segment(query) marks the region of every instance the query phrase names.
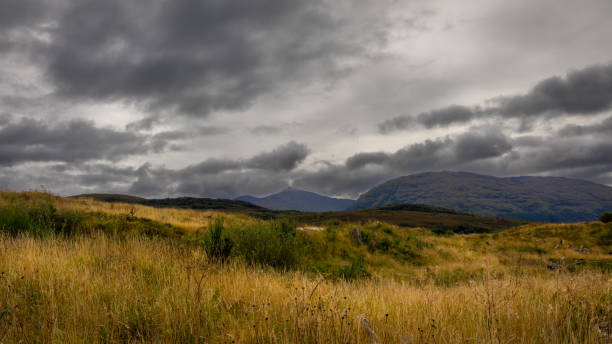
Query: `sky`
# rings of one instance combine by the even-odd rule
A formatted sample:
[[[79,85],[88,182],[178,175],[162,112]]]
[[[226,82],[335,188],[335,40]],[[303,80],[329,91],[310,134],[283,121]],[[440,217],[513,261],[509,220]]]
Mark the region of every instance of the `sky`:
[[[0,189],[24,190],[43,189],[61,195],[97,192],[126,193],[147,197],[191,196],[229,198],[247,194],[263,196],[290,186],[332,196],[356,198],[368,189],[394,177],[429,171],[466,171],[497,176],[539,175],[573,177],[612,186],[612,19],[611,0],[475,0],[471,1],[437,0],[410,1],[392,0],[0,0]]]

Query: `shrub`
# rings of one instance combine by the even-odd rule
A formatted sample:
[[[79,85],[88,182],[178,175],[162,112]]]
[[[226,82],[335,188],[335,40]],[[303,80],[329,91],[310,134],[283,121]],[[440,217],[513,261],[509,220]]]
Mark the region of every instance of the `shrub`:
[[[246,260],[249,264],[267,266],[280,269],[296,268],[297,267],[304,252],[304,244],[297,234],[295,223],[286,219],[280,219],[269,225],[261,223],[238,229],[232,231],[232,237],[235,245],[233,254]]]
[[[600,216],[599,220],[604,223],[608,223],[612,222],[612,212],[605,212]]]
[[[490,233],[493,231],[489,228],[480,226],[467,223],[462,223],[457,225],[440,225],[431,230],[434,234],[445,235],[456,233],[454,234],[462,234],[485,233]]]
[[[363,257],[356,257],[351,263],[351,265],[340,268],[335,272],[335,277],[348,280],[353,280],[362,277],[367,277],[371,275],[365,268],[365,261]]]
[[[38,236],[43,236],[52,234],[67,235],[71,235],[81,231],[86,216],[82,213],[74,211],[58,211],[50,201],[46,200],[14,200],[11,203],[0,208],[0,230],[4,231],[13,236],[23,233]]]
[[[229,259],[234,245],[232,241],[228,237],[224,236],[224,226],[222,217],[217,217],[209,226],[208,236],[204,242],[204,247],[207,254],[210,259],[217,262],[223,263]]]

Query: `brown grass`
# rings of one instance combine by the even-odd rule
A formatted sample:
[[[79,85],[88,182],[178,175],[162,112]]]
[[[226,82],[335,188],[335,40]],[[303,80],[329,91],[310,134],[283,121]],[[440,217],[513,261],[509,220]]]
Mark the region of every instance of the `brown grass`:
[[[612,247],[612,226],[598,223],[567,225],[529,225],[502,233],[441,236],[422,229],[406,229],[375,222],[359,226],[361,230],[380,241],[385,238],[417,246],[418,259],[414,261],[356,243],[350,237],[355,224],[344,223],[321,232],[299,231],[316,250],[304,259],[305,269],[293,271],[277,271],[263,267],[252,267],[237,259],[225,265],[211,264],[201,248],[187,241],[148,237],[143,235],[109,236],[99,233],[66,237],[50,236],[38,238],[0,234],[0,343],[154,343],[550,343],[612,343],[612,262],[608,252]],[[219,213],[133,206],[135,216],[145,217],[197,231]],[[348,281],[327,278],[308,268],[322,261],[344,264],[347,254],[365,257],[371,277]],[[0,198],[0,207],[7,205],[11,197],[49,197],[58,209],[93,211],[124,215],[132,211],[132,205],[109,204],[85,200],[68,200],[48,195],[3,193]],[[247,226],[258,221],[240,215],[225,215],[236,226]],[[550,259],[564,263],[552,272],[545,267]],[[581,262],[579,266],[570,265],[572,261]]]
[[[275,272],[232,264],[222,267],[207,264],[200,250],[137,237],[118,242],[101,235],[67,240],[0,237],[0,275],[0,307],[5,314],[0,323],[0,334],[6,342],[143,342],[330,343],[370,343],[371,335],[364,327],[364,319],[368,320],[376,334],[384,343],[604,343],[603,323],[610,320],[612,279],[607,275],[592,272],[576,274],[559,273],[552,277],[488,278],[482,283],[469,283],[448,289],[429,283],[420,286],[386,279],[371,279],[358,282],[331,282],[297,272]]]

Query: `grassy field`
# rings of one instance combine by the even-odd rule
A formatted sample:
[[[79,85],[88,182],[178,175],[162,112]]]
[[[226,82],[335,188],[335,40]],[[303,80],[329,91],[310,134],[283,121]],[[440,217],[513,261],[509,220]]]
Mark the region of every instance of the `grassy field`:
[[[290,220],[262,221],[238,214],[154,208],[59,198],[45,193],[0,193],[0,342],[137,343],[162,342],[189,343],[612,343],[612,224],[593,223],[560,225],[531,224],[499,232],[461,235],[425,229],[400,227],[382,222],[354,223],[327,220],[324,231],[298,231]]]

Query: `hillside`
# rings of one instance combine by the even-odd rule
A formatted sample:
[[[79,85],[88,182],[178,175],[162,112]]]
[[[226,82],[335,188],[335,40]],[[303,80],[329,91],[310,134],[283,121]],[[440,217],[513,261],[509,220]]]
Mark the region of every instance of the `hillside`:
[[[256,220],[243,215],[184,209],[156,208],[134,204],[101,202],[90,199],[68,199],[47,194],[0,192],[0,340],[9,343],[152,343],[435,343],[607,343],[612,339],[611,320],[612,224],[594,223],[572,224],[532,224],[493,234],[441,234],[420,228],[402,228],[382,222],[325,224],[323,231],[299,230],[289,222]]]
[[[542,222],[566,222],[595,221],[602,212],[612,209],[612,187],[581,180],[556,177],[516,177],[500,178],[463,172],[429,172],[397,178],[380,185],[361,195],[351,208],[355,209],[372,208],[395,203],[417,203],[443,207],[485,216],[507,217]]]
[[[240,200],[252,203],[269,209],[278,210],[294,210],[306,212],[317,212],[345,210],[351,206],[354,200],[333,198],[302,190],[289,188],[280,192],[264,197],[260,198],[248,195],[236,198],[236,200]]]
[[[277,216],[277,212],[248,202],[239,200],[221,199],[187,197],[156,199],[148,199],[129,195],[119,194],[101,194],[83,194],[71,196],[71,198],[79,198],[92,199],[97,201],[115,203],[137,204],[159,208],[173,208],[203,210],[214,210],[233,213],[239,213],[246,214],[263,218],[269,218]]]
[[[446,231],[460,233],[482,233],[497,232],[526,224],[527,221],[509,218],[489,217],[472,215],[438,207],[414,204],[395,204],[379,208],[315,213],[300,213],[292,214],[291,217],[301,224],[314,225],[324,225],[335,221],[357,223],[366,223],[374,221],[380,221],[402,227],[420,227],[442,232]]]
[[[316,212],[302,212],[291,210],[272,210],[255,205],[245,201],[235,200],[184,197],[180,198],[154,199],[147,199],[133,196],[116,194],[85,194],[71,197],[73,198],[90,199],[100,202],[130,204],[137,204],[150,207],[201,210],[221,212],[227,214],[241,214],[264,220],[271,220],[281,218],[289,218],[301,225],[321,225],[331,221],[348,221],[356,223],[365,223],[373,221],[381,221],[403,227],[421,227],[438,230],[457,232],[495,232],[518,226],[528,222],[514,219],[476,216],[444,208],[418,204],[395,204],[374,209]]]

